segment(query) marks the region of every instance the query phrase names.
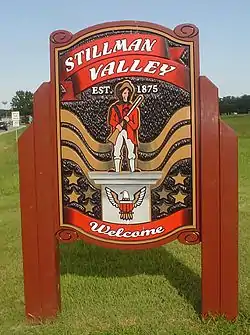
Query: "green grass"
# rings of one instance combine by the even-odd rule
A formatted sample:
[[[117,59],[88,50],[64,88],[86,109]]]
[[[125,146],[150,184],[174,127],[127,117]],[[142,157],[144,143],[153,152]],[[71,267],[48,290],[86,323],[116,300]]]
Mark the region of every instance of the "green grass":
[[[249,278],[250,268],[249,246],[250,232],[250,116],[223,118],[235,129],[239,136],[240,223],[239,229],[240,237],[240,283],[239,287],[240,315],[236,323],[231,323],[221,318],[202,321],[200,317],[200,246],[185,246],[175,241],[163,247],[146,251],[126,252],[104,249],[79,242],[61,246],[61,267],[62,313],[56,320],[35,326],[26,322],[24,316],[23,280],[20,226],[17,151],[14,132],[0,136],[0,334],[34,334],[49,335],[57,334],[129,335],[212,334],[250,334],[250,298],[249,294],[250,282]]]

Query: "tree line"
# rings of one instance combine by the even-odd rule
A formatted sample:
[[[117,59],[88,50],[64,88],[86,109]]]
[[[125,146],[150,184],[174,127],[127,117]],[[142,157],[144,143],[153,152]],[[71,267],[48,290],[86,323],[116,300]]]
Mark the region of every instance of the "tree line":
[[[226,114],[228,115],[236,113],[239,114],[246,114],[250,113],[250,95],[243,95],[239,97],[231,96],[226,96],[222,98],[219,99],[219,106],[220,114]]]
[[[239,114],[246,114],[250,113],[250,95],[245,94],[239,97],[231,96],[226,96],[219,99],[219,108],[220,114],[226,114],[228,115],[236,113]],[[13,97],[11,103],[11,108],[15,111],[19,111],[21,116],[25,119],[28,119],[29,116],[33,116],[33,100],[34,96],[32,92],[28,91],[19,90]]]

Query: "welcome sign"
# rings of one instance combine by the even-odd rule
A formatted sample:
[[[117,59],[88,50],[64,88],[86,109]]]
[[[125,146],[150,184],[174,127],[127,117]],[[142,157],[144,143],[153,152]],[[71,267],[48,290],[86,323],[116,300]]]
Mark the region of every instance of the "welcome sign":
[[[39,322],[56,316],[61,309],[59,244],[82,240],[105,247],[131,250],[157,247],[176,239],[186,245],[201,243],[201,313],[203,317],[222,315],[231,320],[238,316],[238,205],[237,138],[233,131],[219,118],[218,89],[208,78],[199,75],[198,28],[190,24],[183,24],[171,29],[147,22],[123,21],[103,24],[88,28],[75,34],[60,30],[50,34],[50,82],[42,83],[34,95],[33,120],[18,140],[20,181],[20,201],[21,209],[25,307],[26,317]]]
[[[122,27],[103,28],[84,34],[65,45],[54,49],[54,65],[57,96],[58,166],[61,227],[72,228],[95,243],[105,242],[107,246],[147,247],[166,242],[166,238],[179,236],[182,231],[197,231],[196,204],[196,126],[194,42],[182,40],[169,34],[150,27],[127,26]]]

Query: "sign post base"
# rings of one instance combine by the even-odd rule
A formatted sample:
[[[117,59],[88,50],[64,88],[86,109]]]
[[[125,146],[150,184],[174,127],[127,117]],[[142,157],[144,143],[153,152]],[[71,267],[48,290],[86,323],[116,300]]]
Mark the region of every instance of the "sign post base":
[[[237,137],[232,129],[219,119],[218,92],[217,87],[205,77],[200,77],[201,103],[201,191],[202,233],[201,237],[202,247],[202,314],[204,318],[210,314],[215,316],[219,315],[224,316],[230,320],[234,320],[238,314],[238,158]]]
[[[53,130],[51,122],[50,103],[50,84],[44,82],[36,92],[34,96],[34,122],[25,131],[20,137],[18,142],[19,150],[20,199],[21,210],[22,230],[23,265],[24,277],[25,310],[27,318],[38,322],[41,320],[52,318],[56,316],[60,310],[61,303],[60,292],[60,277],[58,248],[58,244],[55,234],[55,225],[58,218],[57,197],[57,186],[53,177],[55,172],[53,169],[56,165],[53,142]]]

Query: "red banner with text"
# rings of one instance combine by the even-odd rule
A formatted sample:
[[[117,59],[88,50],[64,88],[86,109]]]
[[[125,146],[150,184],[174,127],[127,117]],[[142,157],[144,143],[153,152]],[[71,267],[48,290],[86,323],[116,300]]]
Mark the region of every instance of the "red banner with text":
[[[92,218],[79,212],[75,209],[66,207],[64,210],[64,223],[79,228],[88,235],[100,239],[105,239],[105,234],[107,240],[119,241],[131,243],[132,242],[144,242],[157,239],[178,228],[184,226],[191,224],[192,217],[190,209],[185,208],[167,217],[147,223],[133,224],[129,225],[106,222]]]
[[[155,35],[145,34],[117,34],[105,38],[101,38],[86,43],[69,51],[60,57],[60,84],[62,95],[62,101],[75,100],[77,95],[82,91],[107,80],[122,77],[126,77],[137,76],[153,78],[171,83],[188,91],[190,90],[190,85],[189,68],[185,66],[181,60],[186,47],[168,47],[163,38]]]

